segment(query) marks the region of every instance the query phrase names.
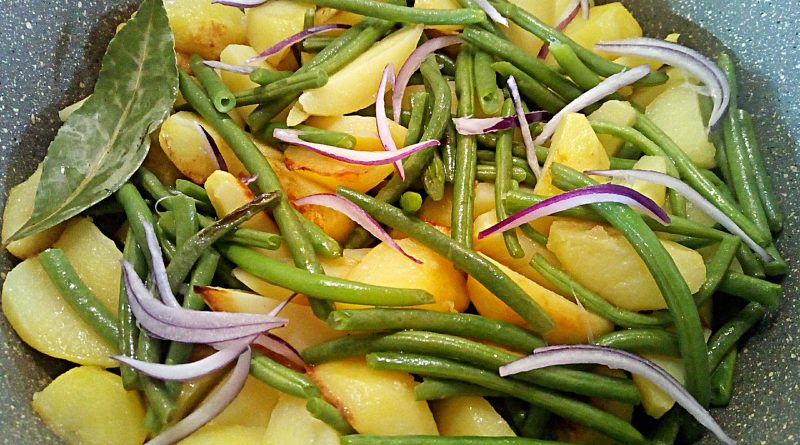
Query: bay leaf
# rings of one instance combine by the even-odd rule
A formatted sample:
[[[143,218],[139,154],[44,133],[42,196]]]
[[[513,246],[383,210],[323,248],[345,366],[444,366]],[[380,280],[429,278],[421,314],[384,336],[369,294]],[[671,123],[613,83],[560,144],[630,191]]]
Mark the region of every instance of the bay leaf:
[[[135,16],[123,27],[111,41],[102,62],[101,70],[92,96],[68,118],[49,147],[36,197],[32,217],[8,241],[19,239],[47,229],[79,213],[111,195],[133,175],[145,158],[150,142],[148,135],[158,127],[168,115],[177,94],[178,77],[173,35],[161,0],[144,0]]]

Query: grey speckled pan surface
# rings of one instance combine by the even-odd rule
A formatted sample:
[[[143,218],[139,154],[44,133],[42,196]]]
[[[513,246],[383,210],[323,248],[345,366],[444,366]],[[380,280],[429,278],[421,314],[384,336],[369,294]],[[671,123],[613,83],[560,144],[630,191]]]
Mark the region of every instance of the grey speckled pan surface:
[[[800,444],[800,295],[797,266],[800,243],[798,163],[800,154],[800,3],[796,0],[624,0],[644,25],[649,35],[662,37],[673,30],[682,33],[682,42],[711,54],[726,47],[739,60],[742,106],[754,114],[772,174],[788,215],[788,224],[778,243],[794,270],[785,282],[786,295],[779,309],[770,313],[746,344],[737,366],[736,392],[729,408],[714,413],[731,436],[743,444]],[[134,10],[136,1],[62,0],[1,0],[0,7],[0,184],[3,203],[8,189],[32,173],[57,129],[57,110],[85,96],[91,89],[99,60],[116,24]],[[30,397],[65,367],[23,345],[0,315],[0,442],[4,444],[36,444],[59,443],[30,410]],[[0,268],[4,276],[13,264],[9,257],[1,257]],[[702,443],[715,443],[709,437]]]

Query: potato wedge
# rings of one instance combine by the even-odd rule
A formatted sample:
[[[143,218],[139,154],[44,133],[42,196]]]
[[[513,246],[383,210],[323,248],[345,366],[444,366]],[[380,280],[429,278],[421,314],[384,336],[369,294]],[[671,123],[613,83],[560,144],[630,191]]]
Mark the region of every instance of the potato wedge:
[[[144,425],[145,408],[137,393],[125,390],[119,376],[93,366],[83,366],[74,368],[59,376],[42,391],[34,394],[32,405],[35,412],[44,420],[45,424],[68,443],[78,445],[141,445],[147,434]]]
[[[177,445],[245,445],[260,444],[264,437],[266,432],[266,428],[260,427],[233,425],[227,425],[223,426],[205,426],[189,436],[177,443]]]
[[[700,106],[700,96],[695,90],[683,85],[678,85],[665,91],[657,97],[647,106],[646,115],[674,141],[689,157],[697,167],[707,169],[712,168],[716,165],[715,154],[717,149],[709,140],[706,122],[703,118]],[[674,112],[681,109],[680,113]]]
[[[632,127],[636,120],[636,110],[627,102],[612,100],[606,102],[598,109],[588,116],[589,121],[601,120],[610,122],[625,126]],[[599,134],[597,136],[609,156],[615,156],[619,151],[623,145],[623,141],[616,137],[604,134]]]
[[[566,344],[585,343],[591,338],[595,338],[613,330],[613,324],[602,318],[585,310],[566,298],[541,286],[537,283],[493,260],[489,259],[525,291],[554,321],[555,327],[544,335],[544,339],[550,344]],[[510,322],[522,326],[526,325],[525,321],[508,306],[472,277],[468,277],[467,284],[467,291],[470,299],[480,314],[490,318]]]
[[[37,188],[41,177],[42,169],[40,164],[36,171],[27,179],[10,190],[3,213],[2,236],[3,244],[20,229],[28,220],[33,212]],[[59,238],[66,224],[62,223],[44,231],[9,243],[5,248],[14,256],[21,259],[29,258],[39,253],[52,245]]]
[[[166,155],[183,175],[198,184],[203,184],[208,177],[215,171],[220,169],[220,165],[213,150],[209,144],[205,134],[198,128],[199,118],[191,112],[179,112],[168,117],[162,125],[159,135],[160,146]]]
[[[639,390],[641,395],[642,405],[649,416],[657,419],[662,416],[674,406],[675,402],[671,397],[650,381],[634,374],[633,381]],[[685,367],[683,362],[679,357],[653,354],[642,354],[642,357],[653,362],[666,371],[682,384],[685,384]]]
[[[469,304],[465,290],[465,280],[463,274],[454,267],[451,262],[413,239],[407,238],[396,241],[408,254],[420,260],[424,264],[417,264],[385,243],[381,243],[370,251],[347,275],[347,279],[374,285],[403,288],[408,287],[425,290],[435,297],[436,302],[431,304],[415,306],[419,308],[447,312],[463,312]],[[361,306],[338,303],[337,308],[357,308]]]
[[[416,384],[410,374],[372,369],[367,366],[363,358],[332,361],[314,366],[308,374],[320,388],[326,398],[339,408],[357,432],[364,434],[393,435],[438,435],[438,431],[432,414],[426,402],[416,400],[414,393]],[[398,413],[401,415],[387,415],[387,413]]]
[[[229,45],[220,53],[220,62],[234,65],[253,66],[266,69],[274,70],[274,68],[265,61],[247,62],[247,60],[258,55],[258,52],[250,46],[246,45]],[[260,86],[251,80],[248,75],[235,73],[224,70],[220,70],[219,75],[227,87],[234,93],[248,89]],[[241,107],[235,109],[235,113],[238,113],[240,117],[247,118],[257,105]]]
[[[248,376],[244,387],[231,404],[227,406],[223,412],[206,424],[210,427],[232,426],[246,427],[254,427],[264,431],[268,424],[271,413],[278,400],[279,391],[263,383],[254,377]]]
[[[108,356],[117,353],[116,349],[109,346],[79,317],[62,297],[47,275],[36,257],[25,260],[9,272],[3,285],[3,312],[20,338],[32,347],[45,354],[80,364],[115,368],[119,364]],[[106,238],[88,219],[82,218],[70,221],[55,246],[62,249],[83,281],[113,313],[117,312],[118,297],[121,271],[119,261],[122,256],[111,239]]]
[[[510,41],[523,50],[532,57],[537,57],[544,42],[519,26],[515,23],[511,22],[508,28],[501,28]],[[512,3],[530,13],[546,24],[550,25],[554,25],[555,15],[555,2],[548,0],[511,0]]]
[[[306,408],[306,401],[282,393],[272,413],[262,445],[281,445],[292,444],[315,445],[339,445],[340,441],[338,432],[325,423],[313,417]]]
[[[635,190],[649,198],[661,207],[665,207],[666,195],[666,187],[662,185],[654,183],[648,181],[638,180],[629,181],[620,179],[616,179],[611,182],[613,183],[626,186]],[[643,156],[634,164],[633,169],[638,170],[643,170],[654,171],[662,173],[666,173],[667,169],[667,159],[661,156]]]
[[[175,39],[176,50],[189,54],[200,54],[204,59],[217,60],[222,50],[230,44],[242,44],[246,42],[245,16],[240,9],[204,1],[190,0],[166,0],[164,4]]]
[[[503,419],[485,398],[477,396],[459,396],[429,402],[440,434],[444,436],[503,436],[510,437],[516,435],[507,422]]]
[[[249,188],[228,172],[217,170],[206,179],[205,188],[218,216],[223,217],[252,201],[256,197]],[[242,224],[242,227],[273,233],[278,233],[278,229],[276,224],[266,212],[260,212]]]
[[[610,41],[633,37],[641,37],[643,32],[641,27],[631,13],[619,1],[590,8],[589,20],[584,19],[581,13],[565,28],[564,33],[585,48],[593,50],[594,45],[601,41]],[[617,55],[606,55],[610,59],[616,59]]]
[[[305,10],[315,7],[311,4],[299,1],[285,0],[274,0],[255,7],[246,9],[247,33],[247,42],[259,53],[271,47],[280,41],[303,30]],[[290,48],[286,48],[267,58],[267,62],[275,66],[285,58],[290,52]]]

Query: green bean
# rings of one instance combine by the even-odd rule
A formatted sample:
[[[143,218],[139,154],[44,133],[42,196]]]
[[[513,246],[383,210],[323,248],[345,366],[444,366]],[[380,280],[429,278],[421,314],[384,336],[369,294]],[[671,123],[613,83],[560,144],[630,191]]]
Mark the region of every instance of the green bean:
[[[670,205],[671,212],[677,216],[685,218],[687,217],[687,203],[685,197],[681,195],[672,189],[667,189],[667,198]]]
[[[613,415],[585,403],[568,398],[547,390],[539,389],[523,382],[498,376],[495,371],[487,371],[449,360],[413,354],[399,353],[372,353],[366,356],[368,366],[379,369],[407,372],[418,375],[461,380],[507,394],[548,410],[559,416],[598,431],[612,438],[631,444],[642,444],[644,440],[640,433],[629,424]]]
[[[501,405],[497,406],[497,409],[501,416],[505,419],[517,430],[521,428],[525,421],[527,414],[527,412],[531,405],[519,399],[508,397],[503,397]]]
[[[520,227],[521,232],[529,239],[534,242],[542,246],[546,246],[549,239],[535,229],[529,224],[525,224]]]
[[[780,277],[789,273],[790,269],[788,264],[778,251],[774,244],[766,248],[767,253],[773,258],[769,263],[764,263],[765,275],[772,277]]]
[[[741,242],[740,238],[735,236],[726,236],[722,241],[712,259],[706,265],[706,279],[694,296],[697,305],[701,306],[712,297],[727,273],[738,249]]]
[[[250,289],[233,275],[233,271],[236,266],[224,257],[220,257],[219,263],[215,273],[214,280],[224,287],[231,289],[244,290]]]
[[[730,185],[732,183],[730,170],[722,132],[718,130],[711,134],[711,140],[715,148],[715,159],[717,166],[719,172],[726,185]]]
[[[281,239],[280,235],[275,234],[258,230],[243,228],[238,228],[221,239],[221,240],[252,247],[257,247],[272,250],[278,249],[281,243]],[[158,225],[168,234],[174,237],[176,226],[175,215],[172,211],[162,212],[159,218]],[[202,215],[198,215],[198,221],[203,228],[213,225],[216,221],[211,218]]]
[[[197,201],[205,203],[211,205],[211,202],[206,191],[203,187],[196,184],[190,181],[182,179],[176,180],[175,189],[179,192]]]
[[[261,195],[249,203],[234,211],[212,225],[205,228],[193,236],[178,249],[173,260],[167,266],[166,271],[170,286],[173,292],[177,291],[194,266],[196,262],[206,250],[223,237],[230,233],[254,215],[275,204],[279,199],[279,192],[274,192],[267,194]]]
[[[571,82],[553,70],[543,62],[536,58],[529,55],[508,41],[491,33],[473,28],[467,27],[460,36],[466,42],[512,64],[534,79],[551,89],[565,100],[572,101],[581,95],[582,91]]]
[[[496,164],[497,160],[496,152],[487,150],[478,150],[477,154],[477,158],[479,163],[486,163],[486,165]],[[517,156],[512,156],[510,161],[513,167],[517,167],[523,169],[530,169],[526,159]],[[510,153],[513,155],[513,151]],[[513,144],[510,146],[513,147]]]
[[[455,178],[456,156],[456,149],[457,133],[452,120],[447,126],[446,131],[440,149],[442,159],[444,168],[445,180],[448,183],[452,183]]]
[[[644,217],[642,219],[649,227],[655,231],[680,235],[704,238],[721,241],[725,237],[730,235],[725,232],[707,227],[684,218],[681,218],[670,214],[671,224],[667,226],[662,225],[652,219]],[[512,211],[518,211],[541,202],[547,198],[521,191],[509,191],[506,198],[506,203]],[[604,222],[605,220],[596,213],[589,209],[581,208],[577,208],[557,213],[555,215],[591,221]]]
[[[416,400],[439,400],[451,397],[463,396],[500,397],[505,394],[499,392],[490,390],[480,386],[447,379],[426,378],[414,388]]]
[[[189,290],[186,294],[182,302],[182,307],[191,310],[202,310],[206,305],[202,296],[195,292],[195,286],[206,286],[210,285],[214,276],[220,257],[218,253],[213,250],[205,250],[198,261],[191,276],[189,283]],[[179,364],[186,363],[190,357],[194,346],[191,344],[176,342],[172,342],[169,347],[164,363],[167,364]],[[179,382],[168,382],[167,387],[171,392],[173,397],[177,397],[179,391],[181,386]]]
[[[341,434],[352,434],[356,432],[337,408],[320,397],[313,397],[308,399],[306,406],[307,411],[314,417],[322,421],[335,429]]]
[[[279,71],[271,69],[261,68],[257,68],[248,75],[249,79],[253,82],[262,86],[265,86],[280,80],[290,77],[295,72],[291,71]],[[309,39],[306,39],[305,43]]]
[[[718,291],[750,301],[759,303],[770,308],[777,307],[783,292],[781,285],[764,280],[731,271],[729,271],[719,284]]]
[[[295,397],[305,399],[309,399],[322,396],[319,390],[308,377],[290,369],[267,357],[257,352],[253,352],[250,368],[250,374],[261,382],[282,392]]]
[[[367,18],[341,34],[330,44],[307,63],[296,71],[295,74],[301,74],[311,69],[318,68],[324,71],[329,76],[354,59],[373,45],[376,41],[393,27],[394,22]],[[251,113],[247,120],[250,128],[257,131],[267,124],[276,116],[295,101],[299,97],[299,93],[279,98],[272,102],[261,105]]]
[[[698,169],[685,152],[672,141],[662,130],[643,114],[637,112],[637,119],[635,128],[662,148],[663,152],[671,159],[680,173],[681,178],[733,220],[739,227],[759,245],[768,246],[771,242],[771,237],[763,232],[738,209],[737,205],[719,192],[713,184],[700,174]]]
[[[76,313],[105,343],[116,350],[120,344],[119,327],[119,320],[86,285],[79,276],[62,250],[57,248],[51,248],[39,254],[38,259],[47,275],[62,297]]]
[[[667,160],[667,172],[670,176],[677,177],[679,176],[677,168],[671,159],[661,147],[645,135],[633,128],[602,120],[592,120],[590,122],[594,131],[599,134],[607,134],[618,138],[639,148],[645,155],[652,156],[661,156]]]
[[[720,364],[712,374],[711,379],[711,404],[715,406],[727,406],[731,400],[734,383],[734,379],[735,365],[737,357],[737,349],[734,347],[727,353]]]
[[[448,126],[452,121],[450,114],[452,95],[448,82],[441,74],[435,58],[428,56],[421,65],[420,70],[427,84],[433,99],[431,107],[430,118],[420,140],[441,139]],[[376,196],[378,200],[389,203],[394,203],[410,186],[418,181],[430,162],[435,151],[432,147],[420,151],[407,158],[403,163],[406,175],[405,181],[401,180],[398,174],[394,174],[389,180],[379,191]],[[372,235],[361,228],[356,228],[351,235],[346,245],[350,248],[357,248],[367,246]]]
[[[376,18],[398,22],[431,25],[463,25],[483,22],[486,18],[485,14],[480,9],[465,9],[437,10],[407,7],[375,0],[312,0],[311,3],[321,6],[328,7]]]
[[[566,102],[548,89],[538,81],[507,61],[500,61],[492,64],[493,69],[502,76],[507,78],[513,76],[517,82],[518,88],[521,94],[541,107],[545,110],[551,113],[556,113],[566,106]]]
[[[487,182],[492,183],[496,182],[497,172],[497,167],[493,165],[485,165],[481,164],[476,166],[476,179],[480,182]],[[528,174],[524,169],[517,166],[513,166],[507,171],[510,175],[510,179],[520,183],[535,184],[535,178],[530,178]]]
[[[405,233],[453,262],[455,266],[472,276],[521,316],[535,332],[548,332],[554,325],[552,319],[514,282],[495,265],[477,253],[458,244],[451,238],[416,218],[407,216],[400,210],[379,200],[343,187],[338,187],[337,193],[355,203],[379,221]]]
[[[326,233],[321,227],[307,219],[303,214],[298,211],[293,209],[294,212],[306,237],[310,242],[315,252],[320,255],[326,258],[333,258],[342,256],[342,250],[338,242]]]
[[[447,76],[455,77],[455,61],[451,58],[444,54],[436,53],[435,56],[437,63],[440,65],[442,73]]]
[[[294,127],[290,127],[283,123],[270,123],[260,130],[254,133],[255,137],[272,145],[279,146],[283,146],[282,142],[274,138],[273,134],[276,129],[294,129],[300,131],[299,138],[307,142],[336,146],[342,148],[351,149],[355,148],[357,141],[355,136],[345,133],[327,130],[307,125],[299,125]]]
[[[742,243],[737,251],[736,256],[745,274],[759,278],[764,278],[766,275],[765,267],[761,261],[751,249],[746,244]]]
[[[419,193],[413,192],[405,192],[400,199],[400,206],[405,212],[412,213],[416,213],[421,207],[423,202],[423,198]]]
[[[346,331],[395,330],[399,329],[412,330],[422,330],[489,341],[518,351],[529,352],[546,344],[538,335],[508,322],[490,319],[479,315],[462,313],[448,313],[419,309],[376,309],[340,310],[332,312],[327,322],[333,329]]]
[[[247,248],[234,245],[224,245],[220,247],[221,253],[239,267],[252,274],[273,284],[316,298],[354,304],[407,306],[412,305],[432,303],[435,299],[427,292],[416,289],[405,289],[376,286],[305,271],[266,256]]]
[[[341,438],[341,445],[568,445],[563,442],[548,441],[517,437],[477,436],[426,436],[422,435],[400,436],[356,435],[348,435]]]
[[[664,327],[672,323],[671,317],[656,313],[649,315],[623,309],[615,306],[600,296],[583,286],[563,271],[552,265],[541,255],[535,254],[529,264],[563,294],[574,296],[588,311],[600,316],[621,327],[630,328]]]
[[[670,240],[685,247],[696,250],[701,248],[710,246],[716,243],[716,241],[710,239],[697,237],[676,235],[678,236],[670,236]]]
[[[708,364],[711,369],[716,369],[725,356],[731,349],[735,348],[736,344],[741,337],[763,318],[766,312],[765,307],[756,302],[750,302],[740,311],[717,330],[708,340]]]
[[[349,357],[360,356],[374,352],[400,352],[418,354],[455,360],[488,370],[495,370],[501,366],[521,358],[521,355],[506,352],[501,349],[453,336],[423,331],[402,331],[393,333],[343,337],[327,341],[306,349],[301,353],[305,361],[314,364]],[[511,378],[556,390],[564,391],[592,397],[622,401],[626,403],[639,404],[639,392],[629,380],[616,378],[560,367],[553,367],[517,374]]]
[[[625,142],[621,148],[617,153],[616,157],[620,158],[632,160],[637,160],[642,156],[642,152],[640,148],[633,144],[629,142]]]
[[[120,286],[118,306],[119,328],[119,343],[118,348],[121,354],[130,357],[136,357],[136,345],[139,334],[139,330],[129,305],[126,286],[121,281]],[[139,277],[143,276],[147,273],[145,256],[136,242],[132,231],[127,232],[123,253],[123,260],[130,262]],[[120,372],[123,384],[126,390],[140,389],[138,372],[126,365],[121,365]]]
[[[654,435],[651,440],[652,445],[673,445],[677,439],[681,425],[682,413],[680,407],[676,406],[665,414],[660,420],[656,428]]]
[[[519,430],[519,434],[524,437],[531,438],[539,438],[543,436],[547,430],[548,424],[552,416],[548,410],[534,405],[531,405],[527,410],[524,421]]]
[[[282,190],[277,176],[263,155],[250,138],[229,116],[216,111],[202,91],[189,75],[180,71],[180,88],[184,97],[200,115],[216,129],[231,148],[247,170],[256,178],[255,185],[263,193]],[[281,194],[279,202],[272,213],[296,265],[301,268],[314,273],[322,273],[322,268],[315,255],[311,242],[303,236],[302,228],[291,205],[285,195]],[[325,303],[312,299],[310,303],[316,315],[325,318],[332,308],[331,303]]]
[[[324,86],[328,80],[328,76],[325,71],[318,69],[312,69],[302,73],[293,75],[262,86],[237,92],[235,97],[238,106],[245,106],[266,103],[275,99],[299,94],[306,90],[317,88]]]
[[[626,329],[609,333],[598,338],[593,342],[595,345],[608,347],[636,353],[640,353],[644,352],[676,356],[680,356],[680,352],[677,339],[674,335],[662,329],[652,329]]]
[[[774,232],[779,232],[783,227],[784,216],[776,193],[769,175],[763,155],[759,145],[751,115],[745,111],[740,110],[738,117],[742,127],[743,133],[743,147],[747,153],[749,161],[754,173],[752,180],[756,184],[769,225],[770,229]]]
[[[181,221],[181,224],[176,225],[175,232],[176,248],[180,249],[188,240],[198,232],[199,226],[196,210],[192,199],[185,196],[175,196],[174,201],[173,211],[177,220]]]
[[[540,39],[551,44],[558,42],[568,45],[587,66],[601,76],[607,77],[629,69],[628,67],[612,62],[585,48],[561,32],[543,23],[532,14],[508,1],[502,0],[491,2],[501,14]],[[641,86],[662,84],[668,79],[664,72],[652,72],[635,84]]]
[[[513,130],[506,130],[501,133],[497,141],[495,153],[487,152],[494,156],[496,170],[495,189],[495,203],[497,220],[501,221],[510,216],[505,204],[505,197],[510,187],[511,173],[514,158],[512,152]],[[521,258],[526,255],[519,241],[516,231],[511,230],[503,233],[504,242],[509,255],[515,258]],[[514,106],[512,101],[509,99],[503,104],[502,111],[503,116],[508,116],[514,114]],[[475,155],[480,159],[480,151]]]
[[[602,81],[599,77],[581,61],[569,45],[562,43],[552,43],[548,46],[550,52],[567,75],[581,88],[587,91],[597,86]],[[607,98],[611,100],[626,100],[625,97],[618,93],[614,93]]]
[[[497,115],[501,110],[504,100],[503,93],[497,85],[496,73],[492,67],[493,57],[489,54],[483,51],[475,51],[474,58],[473,72],[475,90],[478,100],[478,104],[485,115],[492,116]]]
[[[411,113],[407,135],[404,144],[406,146],[414,144],[420,141],[425,124],[426,116],[430,95],[426,91],[413,92],[410,97]]]
[[[687,371],[686,387],[703,406],[707,405],[709,397],[709,369],[706,357],[706,349],[699,315],[693,298],[683,277],[672,259],[653,232],[644,222],[641,216],[627,206],[615,203],[601,203],[589,205],[625,236],[648,267],[666,302],[675,324],[681,352]],[[565,190],[589,185],[597,182],[559,163],[554,163],[551,167],[556,186]]]
[[[422,181],[425,192],[435,201],[439,201],[444,197],[445,187],[445,182],[444,165],[442,160],[438,153],[434,151],[433,156],[423,175]]]
[[[610,157],[610,169],[627,169],[629,170],[633,168],[637,161],[632,159],[626,159],[618,157]]]
[[[301,44],[304,52],[310,52],[315,53],[322,50],[329,45],[335,40],[335,37],[330,37],[312,36],[305,39]]]
[[[203,59],[199,55],[195,54],[190,57],[190,65],[194,74],[207,92],[213,103],[216,110],[222,113],[228,113],[237,107],[237,98],[228,88],[222,80],[213,69],[205,65]]]

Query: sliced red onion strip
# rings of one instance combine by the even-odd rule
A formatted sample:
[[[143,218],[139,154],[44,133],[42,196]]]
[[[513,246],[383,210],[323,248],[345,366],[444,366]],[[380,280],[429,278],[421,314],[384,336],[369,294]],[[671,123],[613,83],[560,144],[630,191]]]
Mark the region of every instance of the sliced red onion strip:
[[[389,126],[388,119],[386,115],[384,100],[386,84],[387,82],[394,86],[395,80],[394,67],[390,62],[384,69],[377,93],[375,109],[376,111],[376,123],[378,135],[382,145],[385,151],[397,151],[398,149],[393,139]],[[395,169],[402,180],[405,181],[405,172],[403,166],[402,161],[394,161]]]
[[[273,134],[273,137],[283,142],[305,148],[334,159],[345,162],[363,165],[385,165],[405,158],[417,152],[426,148],[439,145],[439,140],[429,140],[405,147],[393,152],[375,152],[351,150],[328,145],[306,142],[299,137],[302,132],[297,130],[285,129],[276,128]]]
[[[724,73],[715,63],[705,56],[694,50],[679,44],[656,39],[639,37],[607,42],[601,42],[595,45],[596,50],[612,54],[640,56],[661,61],[669,65],[681,68],[695,76],[708,88],[713,101],[713,108],[708,126],[713,127],[726,112],[730,101],[730,87]]]
[[[495,233],[506,231],[520,226],[536,219],[583,205],[607,202],[615,202],[629,205],[642,211],[647,215],[665,225],[670,225],[669,216],[651,199],[630,188],[614,184],[597,184],[569,191],[544,200],[519,212],[480,232],[478,238],[482,239]]]
[[[144,445],[168,445],[173,444],[186,437],[203,426],[221,413],[236,397],[241,391],[245,384],[249,374],[252,351],[248,348],[239,357],[233,370],[226,381],[220,386],[197,408],[190,414],[174,425],[168,428],[151,440]]]
[[[218,61],[210,60],[206,60],[202,63],[210,68],[217,69],[234,73],[239,74],[248,75],[257,69],[258,67],[253,66],[237,65],[230,64],[224,63]]]
[[[184,381],[196,379],[204,376],[223,368],[235,359],[243,352],[247,349],[248,345],[245,341],[239,341],[228,346],[203,359],[194,362],[182,364],[172,365],[142,361],[125,356],[114,355],[110,357],[128,366],[149,376],[160,380],[175,381]]]
[[[181,306],[172,292],[162,255],[161,249],[156,236],[153,226],[147,221],[142,221],[143,230],[144,229],[148,252],[150,256],[153,276],[159,294],[164,304],[173,308],[180,308]]]
[[[211,3],[214,4],[219,4],[241,8],[250,8],[259,6],[262,4],[266,3],[267,0],[212,0]]]
[[[526,159],[538,181],[541,176],[541,170],[535,150],[535,146],[523,107],[523,105],[515,78],[512,75],[507,80],[507,84],[517,113],[517,117],[526,150]]]
[[[402,248],[380,225],[377,221],[357,205],[344,198],[334,194],[316,194],[300,198],[292,203],[297,206],[306,205],[317,205],[330,208],[342,213],[362,227],[378,239],[388,244],[411,260],[418,264],[423,264],[423,262],[406,253]]]
[[[469,117],[453,118],[456,129],[459,134],[466,135],[477,135],[499,131],[519,127],[519,120],[516,115],[512,116],[485,118],[473,118]],[[552,117],[552,114],[544,111],[533,111],[525,114],[526,120],[529,124],[535,122],[540,122]]]
[[[280,312],[298,295],[295,293],[289,297],[284,300],[269,312],[268,315],[273,317],[277,317]]]
[[[399,123],[401,114],[402,101],[405,90],[411,77],[420,67],[427,56],[437,50],[452,45],[461,43],[460,37],[455,36],[444,36],[431,39],[418,46],[409,56],[398,72],[393,88],[392,101],[392,106],[393,120]]]
[[[297,369],[305,369],[306,365],[301,355],[293,346],[283,339],[276,335],[271,333],[267,333],[259,336],[251,343],[255,347],[260,347],[279,355],[287,360]]]
[[[578,0],[573,0],[565,10],[565,12],[556,23],[555,29],[562,31],[576,18],[581,9],[581,5]],[[549,53],[549,45],[546,41],[540,50],[540,51],[537,57],[542,60],[546,59]]]
[[[648,379],[671,397],[700,423],[710,431],[722,442],[729,445],[736,445],[735,441],[726,434],[713,418],[708,411],[701,406],[682,385],[669,374],[657,365],[636,355],[620,350],[604,347],[589,345],[563,345],[539,348],[535,350],[533,354],[499,368],[500,376],[505,376],[553,366],[583,364],[594,364],[603,365],[613,369],[621,369]]]
[[[219,169],[225,171],[229,171],[225,160],[216,142],[209,132],[198,122],[193,122],[201,135],[204,141],[204,148],[210,152],[213,153],[217,162]]]
[[[245,337],[259,334],[286,324],[286,319],[260,316],[253,314],[238,314],[219,312],[210,312],[192,311],[181,308],[171,308],[152,298],[130,263],[123,261],[122,266],[124,283],[128,294],[130,307],[139,325],[151,334],[160,338],[187,343],[195,343],[210,344],[245,338]],[[208,320],[208,316],[217,317],[217,320]],[[253,316],[265,318],[260,322]],[[207,318],[199,321],[203,324],[198,323],[198,318]]]
[[[551,119],[545,126],[542,132],[534,142],[537,145],[543,145],[554,133],[557,126],[564,115],[568,113],[578,112],[612,94],[621,88],[632,84],[641,79],[650,73],[650,65],[643,65],[612,75],[601,82],[595,87],[589,90],[568,104]]]
[[[267,49],[258,55],[250,58],[245,61],[250,63],[264,60],[286,48],[298,43],[313,35],[336,29],[345,29],[350,28],[350,25],[342,24],[324,24],[306,29],[298,33],[288,37],[280,41],[271,47]]]
[[[508,20],[503,16],[490,4],[488,0],[475,0],[475,4],[486,13],[488,17],[492,19],[493,21],[501,24],[507,27],[509,26]]]
[[[597,171],[586,171],[585,174],[589,175],[609,177],[630,180],[641,180],[662,185],[674,190],[679,194],[683,196],[700,210],[712,218],[734,235],[738,236],[761,258],[768,263],[775,259],[751,238],[730,218],[688,184],[678,179],[659,172],[644,170],[599,170]]]

